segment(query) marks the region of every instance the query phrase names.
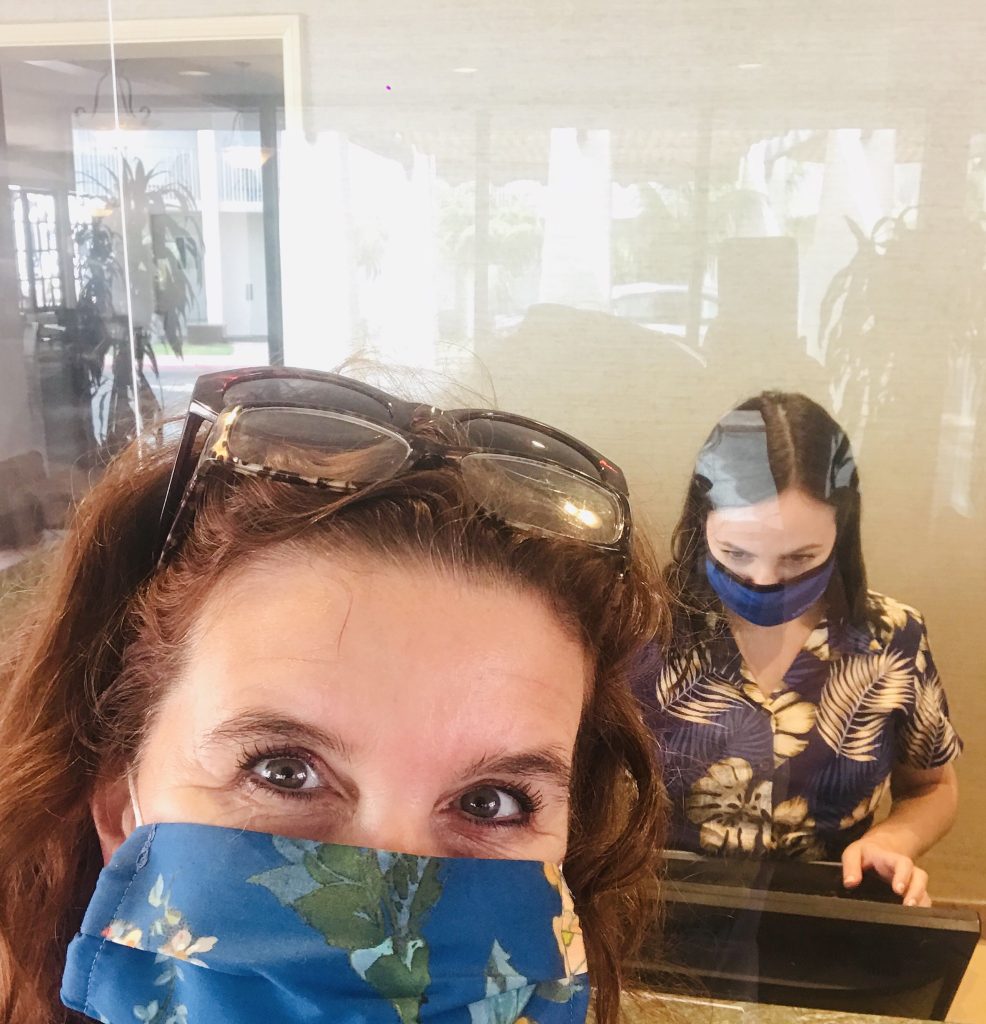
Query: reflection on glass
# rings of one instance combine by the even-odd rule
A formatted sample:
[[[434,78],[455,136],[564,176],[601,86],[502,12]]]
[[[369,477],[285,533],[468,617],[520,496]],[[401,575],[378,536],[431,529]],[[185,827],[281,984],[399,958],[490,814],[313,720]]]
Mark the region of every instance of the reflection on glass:
[[[276,111],[281,92],[278,44],[273,41],[241,58],[236,45],[217,45],[188,59],[164,59],[136,46],[111,76],[104,46],[61,45],[48,60],[6,49],[0,57],[0,82],[9,179],[2,184],[10,199],[1,219],[3,256],[10,258],[18,303],[4,305],[9,318],[19,306],[20,322],[4,329],[23,338],[24,359],[11,364],[4,400],[14,426],[10,452],[0,452],[0,470],[8,467],[13,497],[1,511],[0,545],[20,549],[39,539],[46,528],[58,528],[72,499],[84,493],[89,474],[131,439],[141,424],[147,428],[184,410],[194,379],[208,368],[265,363],[271,358],[269,292],[280,288],[267,269],[278,238],[266,215],[274,204],[264,168],[276,159],[276,143],[260,131],[260,109]]]
[[[51,193],[30,191],[10,186],[17,262],[22,302],[24,307],[40,311],[53,310],[60,305],[62,298],[62,284],[55,204],[55,197]]]
[[[115,0],[115,14],[135,41],[118,44],[118,92],[114,99],[106,49],[40,34],[31,48],[0,48],[5,148],[0,219],[0,566],[58,527],[100,459],[134,431],[134,372],[144,420],[181,412],[197,375],[212,368],[276,361],[331,369],[354,352],[451,376],[501,405],[562,426],[615,457],[629,475],[634,502],[665,555],[697,449],[723,410],[769,386],[805,393],[835,415],[851,436],[865,486],[864,546],[872,585],[926,612],[974,780],[986,738],[973,713],[980,680],[979,623],[986,577],[985,286],[986,146],[981,16],[971,6],[946,24],[928,4],[863,6],[831,25],[798,10],[762,21],[752,9],[728,27],[695,12],[670,21],[641,4],[601,17],[580,2],[562,11],[498,14],[484,31],[383,5],[368,48],[366,20],[303,9],[303,60],[285,63],[282,42],[249,25],[248,38],[203,43],[199,19],[189,19],[186,43],[139,36],[135,5]],[[958,828],[926,859],[940,898],[982,896],[979,787],[965,785]],[[86,16],[63,0],[52,0],[51,18]],[[211,0],[201,16],[238,14]]]

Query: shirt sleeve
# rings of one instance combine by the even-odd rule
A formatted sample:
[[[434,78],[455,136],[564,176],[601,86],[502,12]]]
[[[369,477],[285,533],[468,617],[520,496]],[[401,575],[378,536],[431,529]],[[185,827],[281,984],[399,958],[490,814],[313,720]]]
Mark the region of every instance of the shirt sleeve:
[[[914,674],[915,690],[914,701],[897,736],[897,761],[909,767],[922,770],[939,768],[955,760],[962,752],[963,744],[950,720],[947,698],[931,653],[925,624],[919,615],[909,622],[910,630],[917,640],[914,656]]]

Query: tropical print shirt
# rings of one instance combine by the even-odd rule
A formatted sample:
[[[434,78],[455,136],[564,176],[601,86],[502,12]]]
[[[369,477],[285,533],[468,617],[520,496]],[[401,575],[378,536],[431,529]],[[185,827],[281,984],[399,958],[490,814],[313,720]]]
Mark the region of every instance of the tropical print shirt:
[[[896,764],[924,770],[943,766],[957,757],[963,747],[950,721],[946,698],[930,651],[924,620],[917,611],[882,595],[871,593],[876,623],[866,631],[820,622],[799,652],[776,692],[765,698],[745,664],[724,617],[712,616],[708,637],[689,652],[663,661],[653,648],[636,674],[634,688],[656,740],[674,815],[669,846],[698,853],[837,860],[844,848],[868,829]]]

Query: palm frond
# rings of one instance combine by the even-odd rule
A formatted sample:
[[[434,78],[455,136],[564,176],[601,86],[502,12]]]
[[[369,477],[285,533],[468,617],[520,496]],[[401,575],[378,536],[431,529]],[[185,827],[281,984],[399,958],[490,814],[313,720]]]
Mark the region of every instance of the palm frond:
[[[658,754],[665,784],[670,791],[679,788],[690,789],[691,785],[706,772],[708,766],[727,756],[731,752],[726,749],[728,737],[725,731],[716,729],[696,728],[684,724],[659,737]]]
[[[915,678],[912,660],[901,655],[885,652],[880,654],[856,656],[843,659],[835,666],[823,691],[817,714],[816,726],[827,745],[838,755],[854,761],[869,761],[876,760],[887,719],[892,712],[906,710],[914,698]]]
[[[812,776],[808,783],[806,794],[812,814],[820,829],[828,831],[843,827],[842,822],[890,776],[894,758],[892,752],[888,752],[888,756],[868,761],[853,761],[840,758],[832,758]]]
[[[902,728],[899,738],[900,747],[908,763],[919,768],[926,769],[947,763],[955,758],[961,752],[961,743],[948,717],[944,702],[944,693],[938,677],[935,673],[930,678],[918,682],[913,713]]]
[[[657,680],[656,695],[658,707],[677,718],[697,724],[709,724],[720,714],[734,706],[745,704],[745,699],[733,685],[715,675],[707,657],[696,651],[689,655],[673,659],[665,666]]]
[[[737,757],[758,769],[765,768],[773,762],[774,737],[769,718],[758,708],[744,701],[732,703],[715,721],[696,727],[693,721],[676,719],[670,711],[663,730],[658,737],[658,746],[663,758],[663,768],[666,782],[670,770],[693,782],[713,764],[728,757]]]

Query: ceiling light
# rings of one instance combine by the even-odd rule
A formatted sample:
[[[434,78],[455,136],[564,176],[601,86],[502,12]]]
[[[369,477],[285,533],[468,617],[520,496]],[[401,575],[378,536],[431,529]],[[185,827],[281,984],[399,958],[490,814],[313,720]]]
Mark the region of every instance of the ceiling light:
[[[748,63],[742,63],[737,65],[737,69],[744,71],[753,71],[763,69],[763,64],[759,62],[750,62]]]
[[[474,67],[465,66],[453,68],[453,72],[459,74],[474,74],[479,70]]]
[[[185,69],[178,72],[179,76],[192,77],[210,77],[212,72],[200,69]]]

